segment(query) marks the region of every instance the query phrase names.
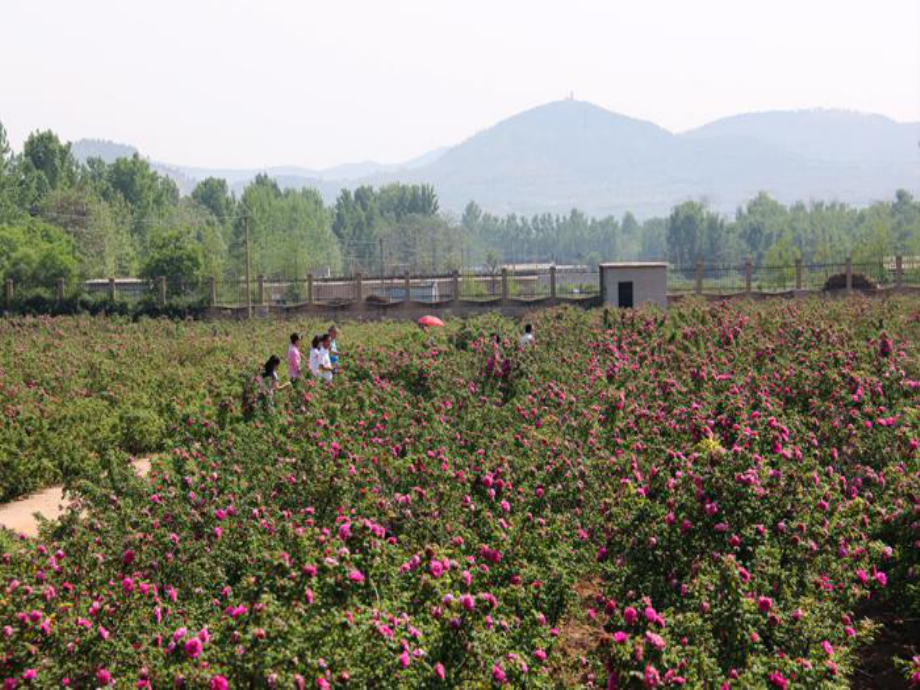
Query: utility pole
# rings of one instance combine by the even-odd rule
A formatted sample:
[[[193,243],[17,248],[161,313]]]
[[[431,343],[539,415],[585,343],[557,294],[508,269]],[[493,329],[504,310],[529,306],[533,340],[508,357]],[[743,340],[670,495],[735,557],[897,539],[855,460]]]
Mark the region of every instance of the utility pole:
[[[247,318],[251,320],[253,313],[252,309],[251,276],[251,255],[250,232],[250,217],[248,208],[243,206],[243,218],[246,236],[246,283],[247,305]]]
[[[385,269],[384,246],[384,241],[382,237],[379,240],[380,267],[380,275],[382,280],[385,276]]]

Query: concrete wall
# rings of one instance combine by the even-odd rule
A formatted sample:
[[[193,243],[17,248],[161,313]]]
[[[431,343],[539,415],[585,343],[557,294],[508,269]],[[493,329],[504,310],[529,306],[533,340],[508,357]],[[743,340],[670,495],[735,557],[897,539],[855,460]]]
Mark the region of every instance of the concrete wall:
[[[846,299],[855,296],[877,299],[883,299],[900,295],[906,295],[920,297],[920,287],[906,286],[878,288],[873,290],[862,290],[854,289],[849,292],[844,289],[828,291],[822,290],[792,290],[769,292],[753,291],[749,293],[742,292],[718,294],[708,293],[696,294],[690,293],[672,294],[668,296],[669,303],[676,304],[691,300],[701,300],[705,302],[722,302],[740,300],[762,301],[775,300],[788,300],[809,298],[813,299],[828,300]]]
[[[569,299],[565,298],[519,299],[514,298],[477,301],[451,300],[433,303],[426,302],[408,301],[381,303],[366,300],[362,302],[352,301],[336,306],[316,304],[283,305],[253,305],[253,317],[279,317],[283,318],[314,317],[332,321],[352,320],[367,321],[391,319],[417,321],[420,317],[430,314],[445,318],[472,316],[489,312],[496,312],[508,317],[516,318],[521,317],[532,311],[556,306],[569,305],[588,309],[601,306],[600,297]],[[216,307],[208,309],[208,319],[245,319],[248,315],[245,307]]]
[[[668,303],[667,290],[667,267],[663,265],[659,266],[625,265],[600,265],[601,284],[604,303],[611,306],[618,306],[618,282],[632,282],[634,307],[638,307],[646,303],[652,303],[662,308],[667,308]]]

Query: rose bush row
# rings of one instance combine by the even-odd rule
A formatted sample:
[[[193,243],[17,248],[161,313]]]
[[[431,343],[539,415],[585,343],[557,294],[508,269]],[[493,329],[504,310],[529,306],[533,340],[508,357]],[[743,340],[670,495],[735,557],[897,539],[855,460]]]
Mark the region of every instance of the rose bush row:
[[[170,390],[168,450],[145,481],[134,477],[111,447],[97,449],[100,470],[73,483],[79,501],[59,524],[46,526],[40,540],[9,542],[0,561],[0,676],[8,685],[267,686],[662,687],[845,687],[877,627],[869,612],[917,607],[920,505],[918,311],[911,301],[850,301],[757,305],[684,305],[669,312],[550,310],[533,317],[540,344],[522,353],[515,347],[516,324],[494,316],[456,324],[428,337],[403,324],[350,326],[343,330],[344,373],[329,389],[309,382],[279,402],[275,418],[241,422],[237,374],[270,342],[280,351],[288,325],[163,324],[166,338],[147,333],[146,350],[112,354],[113,371],[131,366],[148,401]],[[29,323],[36,330],[56,329],[63,348],[71,337],[128,342],[133,329],[155,326],[102,323],[103,335],[91,335],[95,322],[77,319]],[[488,333],[507,336],[496,353]],[[188,375],[173,389],[176,370]],[[904,660],[906,678],[918,671]]]

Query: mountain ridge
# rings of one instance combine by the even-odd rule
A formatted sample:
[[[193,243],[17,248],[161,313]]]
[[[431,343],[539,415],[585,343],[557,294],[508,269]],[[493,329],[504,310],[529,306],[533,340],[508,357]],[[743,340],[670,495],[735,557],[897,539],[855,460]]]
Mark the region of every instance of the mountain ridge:
[[[230,170],[152,163],[160,169],[195,180],[211,174],[224,177],[237,192],[259,171],[277,177],[283,186],[313,186],[331,203],[342,188],[398,182],[434,184],[445,209],[458,213],[470,199],[495,213],[567,212],[572,206],[596,215],[632,211],[641,217],[666,213],[676,202],[705,197],[716,210],[729,213],[762,190],[785,202],[822,198],[862,205],[890,196],[901,187],[920,194],[920,122],[901,123],[882,115],[833,109],[779,110],[736,114],[678,134],[651,122],[616,113],[586,101],[564,100],[543,104],[510,116],[452,146],[436,150],[400,164],[389,165],[368,161],[319,170],[289,166]]]

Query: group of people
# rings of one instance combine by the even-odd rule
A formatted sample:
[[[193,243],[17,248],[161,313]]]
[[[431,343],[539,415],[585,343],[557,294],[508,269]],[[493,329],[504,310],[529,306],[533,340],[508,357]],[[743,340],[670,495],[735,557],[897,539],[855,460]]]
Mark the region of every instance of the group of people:
[[[326,333],[315,335],[312,341],[308,361],[308,369],[312,376],[327,383],[331,382],[338,369],[338,363],[339,359],[337,343],[337,328],[333,325]],[[288,371],[290,383],[296,385],[303,375],[302,366],[302,355],[300,349],[300,336],[294,332],[290,337],[290,344],[288,352]]]
[[[267,413],[274,410],[274,394],[289,387],[297,387],[308,372],[303,369],[303,358],[300,348],[301,337],[297,332],[290,334],[290,344],[287,355],[288,381],[282,383],[278,371],[282,360],[276,355],[271,355],[265,364],[258,381],[259,396]],[[310,376],[327,384],[332,382],[339,369],[339,354],[337,344],[337,328],[333,324],[327,332],[313,336],[307,364]],[[527,323],[519,340],[520,348],[526,348],[535,342],[532,324]],[[500,341],[497,334],[492,334],[493,343],[496,347]]]
[[[307,374],[303,367],[303,358],[300,348],[301,337],[297,332],[290,334],[290,344],[287,355],[288,381],[282,383],[278,371],[282,360],[276,355],[271,355],[265,364],[259,380],[261,397],[268,412],[273,408],[274,394],[289,387],[296,387]],[[325,383],[331,383],[335,375],[339,370],[339,356],[337,344],[337,328],[333,325],[328,331],[313,337],[307,363],[309,375]]]

